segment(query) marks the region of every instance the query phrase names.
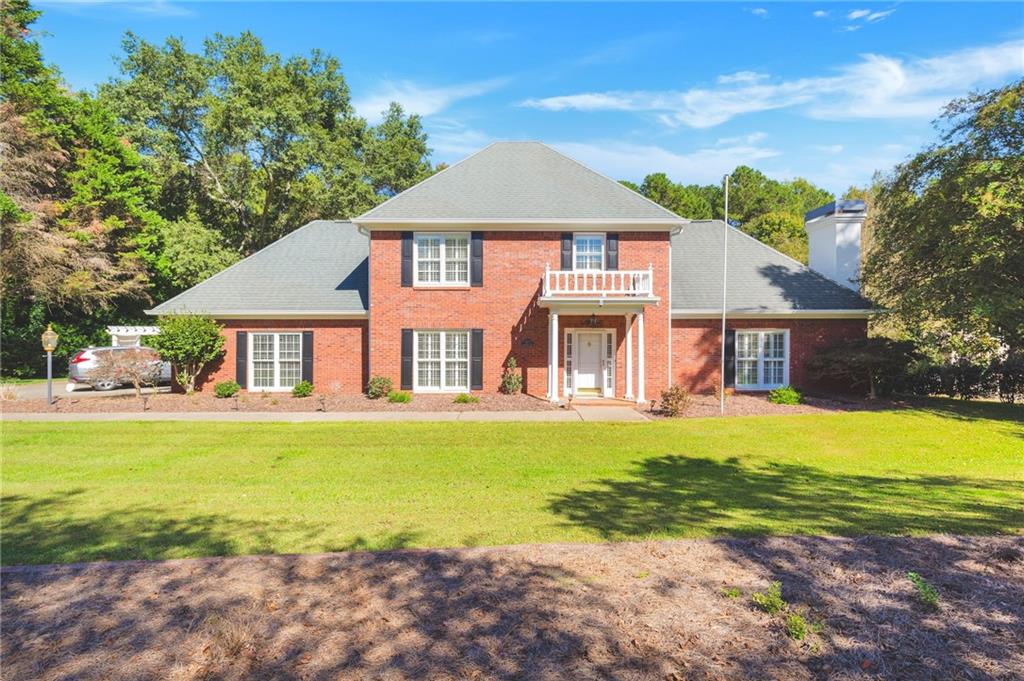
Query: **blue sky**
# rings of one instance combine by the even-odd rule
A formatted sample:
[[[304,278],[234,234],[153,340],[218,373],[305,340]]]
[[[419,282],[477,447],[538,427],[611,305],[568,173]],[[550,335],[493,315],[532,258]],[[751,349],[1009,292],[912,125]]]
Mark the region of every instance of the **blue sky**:
[[[392,98],[423,117],[436,161],[452,162],[496,139],[539,139],[615,178],[639,180],[648,172],[665,171],[676,181],[710,183],[738,164],[748,164],[780,179],[801,175],[834,192],[868,181],[874,171],[887,169],[935,137],[931,123],[945,102],[970,90],[1005,84],[1024,75],[1024,3],[850,3],[464,4],[412,4],[129,2],[78,1],[41,3],[44,54],[76,89],[89,89],[113,76],[122,34],[128,29],[153,42],[180,35],[195,50],[208,34],[254,31],[270,49],[289,55],[319,48],[340,58],[358,112],[373,120]]]

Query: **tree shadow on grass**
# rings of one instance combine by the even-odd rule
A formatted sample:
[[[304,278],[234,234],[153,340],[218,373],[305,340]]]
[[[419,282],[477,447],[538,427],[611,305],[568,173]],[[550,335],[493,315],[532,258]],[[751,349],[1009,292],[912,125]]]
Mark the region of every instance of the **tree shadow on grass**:
[[[668,455],[637,462],[629,479],[605,479],[549,499],[549,509],[571,525],[586,528],[609,540],[717,535],[782,534],[820,534],[835,535],[951,533],[962,534],[1012,533],[1024,526],[1024,506],[1019,482],[1006,480],[982,480],[943,476],[876,476],[832,473],[801,464],[773,464],[748,468],[733,457],[724,461]]]

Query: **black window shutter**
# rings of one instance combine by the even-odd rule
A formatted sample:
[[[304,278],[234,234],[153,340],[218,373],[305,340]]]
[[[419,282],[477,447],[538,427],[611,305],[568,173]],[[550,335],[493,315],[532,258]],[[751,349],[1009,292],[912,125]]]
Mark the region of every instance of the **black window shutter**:
[[[483,264],[484,236],[483,232],[471,232],[471,251],[470,274],[470,280],[471,286],[478,287],[483,285]]]
[[[401,237],[401,287],[413,287],[413,251],[414,245],[412,232],[402,232]]]
[[[411,390],[413,387],[413,329],[401,329],[401,365],[400,388],[404,390]]]
[[[471,359],[470,368],[470,388],[473,390],[483,390],[483,368],[482,364],[483,356],[483,329],[472,329],[470,341],[470,355]]]
[[[573,270],[573,237],[572,233],[563,233],[561,236],[561,257],[560,270]]]
[[[619,270],[619,235],[616,233],[611,233],[606,235],[606,257],[605,268],[608,270]]]
[[[247,338],[247,332],[243,331],[236,331],[236,381],[241,388],[247,388],[247,353],[248,349]]]
[[[728,329],[725,333],[725,387],[735,387],[735,383],[736,337],[736,330]]]
[[[303,381],[307,381],[313,383],[313,331],[302,331],[302,343],[301,352],[302,358],[301,377]]]

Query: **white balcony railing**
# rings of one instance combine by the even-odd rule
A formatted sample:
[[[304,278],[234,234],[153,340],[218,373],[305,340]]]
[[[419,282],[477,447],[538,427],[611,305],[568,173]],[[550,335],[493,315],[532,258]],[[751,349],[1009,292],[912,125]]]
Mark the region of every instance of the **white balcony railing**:
[[[619,270],[609,271],[587,270],[552,270],[548,264],[545,269],[543,284],[543,293],[544,297],[555,296],[593,296],[608,297],[615,296],[632,297],[653,295],[653,269],[651,265],[645,270]]]

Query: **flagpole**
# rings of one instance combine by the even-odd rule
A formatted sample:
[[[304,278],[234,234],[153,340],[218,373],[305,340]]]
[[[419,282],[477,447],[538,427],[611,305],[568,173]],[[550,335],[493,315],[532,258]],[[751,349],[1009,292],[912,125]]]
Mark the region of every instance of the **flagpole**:
[[[723,178],[724,188],[724,216],[725,222],[723,252],[723,278],[722,283],[723,287],[721,325],[721,335],[720,392],[720,414],[725,415],[725,360],[727,297],[727,264],[729,233],[731,228],[728,221],[729,183],[730,177],[727,173]]]

